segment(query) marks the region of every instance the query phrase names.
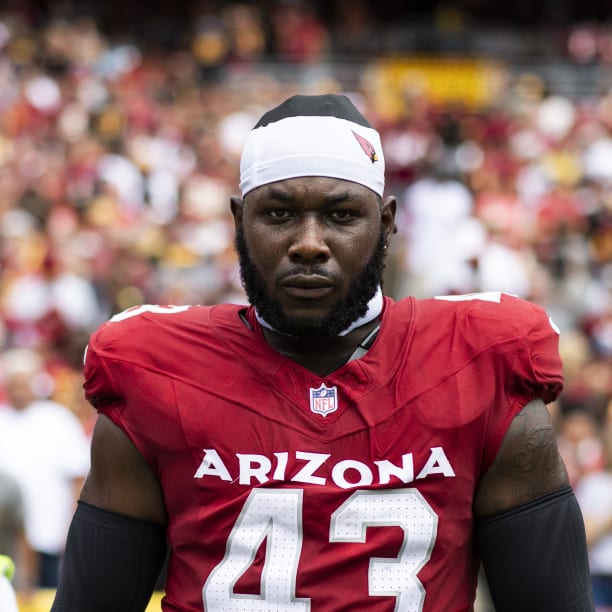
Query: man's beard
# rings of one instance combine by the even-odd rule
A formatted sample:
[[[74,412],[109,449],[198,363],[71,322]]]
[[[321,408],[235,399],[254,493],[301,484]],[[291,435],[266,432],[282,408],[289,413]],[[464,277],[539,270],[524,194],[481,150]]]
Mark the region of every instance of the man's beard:
[[[382,284],[385,254],[385,237],[382,228],[375,251],[361,273],[350,285],[348,295],[334,306],[326,317],[295,322],[287,318],[277,302],[270,299],[266,293],[264,280],[251,259],[244,237],[243,231],[240,227],[236,232],[235,245],[240,264],[240,277],[248,299],[258,313],[273,329],[284,334],[301,337],[306,336],[324,337],[337,335],[366,313],[368,308],[368,303]],[[316,273],[316,267],[308,267],[310,273]]]

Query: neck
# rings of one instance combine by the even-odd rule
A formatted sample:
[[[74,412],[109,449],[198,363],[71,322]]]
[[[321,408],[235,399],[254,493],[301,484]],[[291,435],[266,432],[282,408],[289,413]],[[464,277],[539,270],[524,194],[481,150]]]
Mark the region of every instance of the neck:
[[[319,376],[325,376],[340,368],[349,361],[360,345],[380,325],[377,317],[368,322],[339,336],[311,337],[298,337],[285,335],[268,328],[263,328],[264,335],[269,345],[282,354]]]

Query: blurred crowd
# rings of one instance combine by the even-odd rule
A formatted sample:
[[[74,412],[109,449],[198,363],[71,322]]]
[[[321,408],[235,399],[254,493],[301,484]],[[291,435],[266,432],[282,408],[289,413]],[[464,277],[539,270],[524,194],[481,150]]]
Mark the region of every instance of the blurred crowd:
[[[293,93],[347,93],[381,131],[387,166],[387,190],[399,198],[398,230],[386,272],[386,292],[394,297],[504,290],[544,305],[559,328],[567,383],[562,398],[550,407],[558,427],[560,444],[587,521],[595,573],[612,576],[612,180],[612,88],[602,86],[588,96],[572,97],[556,94],[554,84],[528,73],[509,80],[501,97],[486,107],[434,103],[422,88],[405,86],[402,112],[389,115],[380,104],[380,91],[374,95],[365,65],[349,88],[332,70],[335,52],[344,57],[369,37],[367,3],[337,2],[344,12],[343,35],[330,31],[307,3],[284,2],[267,14],[251,3],[227,4],[222,12],[204,12],[182,32],[180,42],[167,51],[111,39],[89,18],[54,18],[36,26],[17,13],[0,15],[0,348],[0,474],[0,508],[0,543],[8,547],[9,514],[25,516],[25,552],[10,551],[21,559],[35,552],[39,574],[27,571],[30,586],[46,586],[40,571],[46,555],[59,559],[62,539],[37,537],[32,477],[45,464],[45,481],[61,480],[62,497],[70,505],[87,469],[82,453],[96,416],[82,396],[81,362],[88,335],[112,314],[136,304],[245,302],[237,270],[228,197],[237,192],[239,156],[243,139],[263,111]],[[26,452],[28,435],[37,440],[37,451]],[[21,483],[22,496],[10,486]]]

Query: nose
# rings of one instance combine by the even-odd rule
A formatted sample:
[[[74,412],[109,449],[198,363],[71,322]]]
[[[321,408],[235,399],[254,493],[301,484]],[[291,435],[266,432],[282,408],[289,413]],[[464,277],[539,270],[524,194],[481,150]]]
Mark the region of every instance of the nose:
[[[308,262],[314,262],[318,263],[326,261],[330,256],[330,250],[325,238],[325,229],[319,219],[315,217],[306,216],[299,224],[296,228],[296,232],[288,251],[288,255],[293,261]]]

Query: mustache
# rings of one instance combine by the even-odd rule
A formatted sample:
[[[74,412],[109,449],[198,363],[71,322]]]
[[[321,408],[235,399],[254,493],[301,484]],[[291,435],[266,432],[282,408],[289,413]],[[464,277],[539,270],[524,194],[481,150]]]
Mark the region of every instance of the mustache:
[[[338,279],[338,275],[330,272],[323,267],[315,265],[313,266],[298,265],[284,271],[277,277],[276,281],[281,281],[289,277],[298,275],[309,276],[317,276],[325,278],[331,281],[335,281]]]

